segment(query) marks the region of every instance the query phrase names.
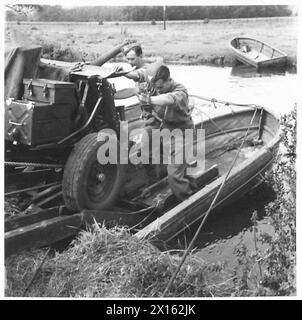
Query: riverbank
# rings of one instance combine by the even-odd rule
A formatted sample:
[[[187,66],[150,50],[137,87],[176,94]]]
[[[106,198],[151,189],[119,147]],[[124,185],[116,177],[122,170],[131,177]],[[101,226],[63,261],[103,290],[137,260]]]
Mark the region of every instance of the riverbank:
[[[109,51],[126,38],[134,39],[141,43],[146,58],[151,58],[155,56],[163,56],[167,64],[186,64],[232,66],[234,61],[231,51],[228,46],[230,40],[236,36],[247,36],[261,40],[285,52],[288,56],[288,68],[295,69],[297,64],[298,17],[279,17],[277,18],[260,18],[211,20],[206,23],[202,21],[180,21],[176,22],[168,21],[164,31],[162,21],[153,25],[149,22],[140,23],[136,22],[121,22],[109,23],[105,22],[101,25],[94,23],[42,23],[35,22],[7,23],[5,30],[5,44],[6,48],[17,44],[22,45],[31,44],[52,46],[63,50],[67,49],[73,53],[69,58],[78,59],[94,60],[104,53]],[[115,59],[119,61],[124,58],[120,55]]]

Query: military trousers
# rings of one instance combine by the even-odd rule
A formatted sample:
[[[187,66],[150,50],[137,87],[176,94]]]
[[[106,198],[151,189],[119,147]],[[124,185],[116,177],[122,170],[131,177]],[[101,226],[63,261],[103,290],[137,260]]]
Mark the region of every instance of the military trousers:
[[[190,161],[185,154],[185,148],[193,147],[185,143],[185,129],[192,129],[194,132],[194,125],[191,121],[185,124],[171,124],[163,123],[163,126],[158,120],[150,125],[146,125],[142,138],[142,144],[149,144],[149,154],[144,156],[149,158],[149,163],[152,164],[154,159],[151,154],[161,155],[160,163],[163,163],[167,165],[168,182],[171,189],[176,198],[181,201],[189,197],[193,193],[189,178],[186,177],[186,170]],[[164,140],[159,144],[152,143],[152,136],[154,140],[154,129],[167,129],[171,132],[175,129],[180,129],[181,135],[173,135],[173,137],[167,145]]]

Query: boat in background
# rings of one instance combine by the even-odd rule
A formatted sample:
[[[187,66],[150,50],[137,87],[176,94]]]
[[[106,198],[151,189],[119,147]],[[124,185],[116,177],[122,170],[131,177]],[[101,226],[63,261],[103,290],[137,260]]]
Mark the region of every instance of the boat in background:
[[[286,65],[287,61],[287,55],[279,49],[275,48],[268,44],[264,42],[252,38],[244,37],[235,37],[230,41],[229,45],[236,59],[242,63],[251,66],[255,67],[258,69],[270,67],[280,67]]]

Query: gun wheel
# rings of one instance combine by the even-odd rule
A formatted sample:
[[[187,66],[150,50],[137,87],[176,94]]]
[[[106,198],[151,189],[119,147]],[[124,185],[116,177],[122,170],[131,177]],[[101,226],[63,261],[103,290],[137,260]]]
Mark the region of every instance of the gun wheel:
[[[115,164],[111,164],[101,165],[97,159],[97,154],[99,147],[105,142],[97,140],[97,133],[91,133],[82,138],[76,145],[69,157],[65,166],[62,185],[63,189],[63,197],[67,208],[74,211],[85,209],[93,209],[95,210],[107,208],[114,203],[122,185],[125,171],[125,165]]]

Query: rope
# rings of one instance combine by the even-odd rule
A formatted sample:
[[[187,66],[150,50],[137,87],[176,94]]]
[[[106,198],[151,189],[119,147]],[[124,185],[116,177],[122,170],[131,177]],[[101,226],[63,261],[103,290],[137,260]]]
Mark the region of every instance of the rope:
[[[229,176],[230,173],[236,162],[242,147],[244,144],[248,134],[249,129],[253,122],[257,112],[257,108],[256,108],[247,130],[245,136],[231,165],[230,168],[225,176],[225,177],[210,206],[206,213],[195,234],[184,254],[181,261],[178,266],[176,270],[172,276],[163,294],[163,298],[164,297],[170,288],[180,269],[189,253],[189,252],[202,228],[209,215],[211,211],[213,206],[217,199]]]
[[[230,104],[236,105],[239,106],[249,106],[255,108],[255,110],[261,108],[261,112],[263,112],[263,107],[259,107],[252,104],[243,105],[237,104],[230,102],[218,100],[215,98],[208,98],[196,95],[191,95],[189,96],[195,97],[206,100],[212,102],[215,108],[217,109],[215,102],[223,103],[228,107],[231,109],[232,114],[234,114],[234,110],[231,108]],[[230,134],[217,125],[215,121],[205,112],[201,110],[197,110],[207,116],[208,118],[219,131],[220,131],[231,138],[231,139],[229,142],[231,146],[225,151],[227,151],[231,148],[236,148],[234,143],[238,140],[240,139],[240,137],[238,138],[234,137]]]
[[[197,110],[200,112],[206,115],[209,119],[214,125],[217,129],[226,135],[227,135],[233,139],[237,139],[236,138],[227,132],[222,129],[222,128],[218,126],[214,120],[205,112],[201,110]]]
[[[230,145],[222,154],[233,148],[236,148],[236,144],[235,146],[236,141],[240,140],[242,138],[240,137],[236,138],[227,132],[217,125],[215,121],[205,112],[201,110],[198,111],[206,115],[216,128],[225,135],[230,137],[230,141],[227,143]]]
[[[227,106],[231,105],[243,107],[248,107],[257,109],[260,107],[254,104],[242,104],[231,102],[220,100],[218,100],[214,98],[210,98],[197,95],[189,95],[192,97],[198,98],[203,100],[211,102],[212,102],[216,107],[215,102],[218,103],[223,104]]]

